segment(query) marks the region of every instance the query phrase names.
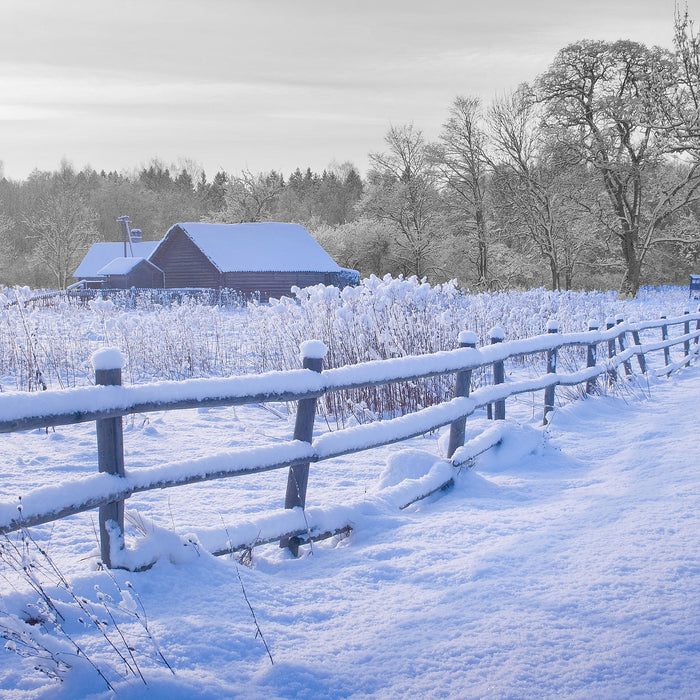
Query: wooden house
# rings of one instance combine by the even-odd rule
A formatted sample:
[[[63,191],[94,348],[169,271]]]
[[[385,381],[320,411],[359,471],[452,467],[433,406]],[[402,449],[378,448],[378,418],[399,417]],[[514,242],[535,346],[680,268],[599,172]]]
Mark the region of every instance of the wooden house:
[[[141,260],[149,257],[158,244],[158,241],[141,241],[128,244],[126,250],[128,255],[124,255],[125,247],[122,242],[99,242],[93,244],[72,276],[77,280],[85,282],[87,287],[99,288],[106,287],[105,276],[102,272],[109,263],[116,260]],[[162,280],[158,285],[147,285],[150,286],[163,286]],[[142,286],[137,284],[129,284],[128,286]]]
[[[164,288],[164,277],[163,272],[145,258],[122,257],[116,258],[100,269],[98,273],[102,280],[102,288],[113,289],[148,288]]]
[[[212,224],[198,223],[178,223],[171,228],[150,256],[148,261],[164,272],[165,288],[230,288],[246,293],[259,293],[262,301],[290,294],[292,286],[304,287],[316,284],[347,284],[347,271],[343,271],[304,228],[298,224],[276,223]]]

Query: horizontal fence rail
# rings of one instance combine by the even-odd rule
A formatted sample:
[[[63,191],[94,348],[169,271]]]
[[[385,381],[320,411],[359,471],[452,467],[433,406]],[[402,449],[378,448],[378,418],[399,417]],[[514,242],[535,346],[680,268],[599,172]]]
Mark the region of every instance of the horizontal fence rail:
[[[203,379],[121,386],[120,367],[96,368],[96,387],[30,393],[16,392],[0,394],[0,429],[1,433],[96,421],[99,474],[35,490],[23,496],[20,503],[0,503],[0,533],[7,533],[99,507],[102,560],[108,566],[119,565],[123,541],[123,501],[135,493],[290,467],[285,508],[304,509],[309,464],[398,442],[451,425],[448,466],[452,469],[470,464],[476,456],[499,442],[501,433],[496,427],[464,445],[464,420],[476,411],[486,407],[498,421],[505,417],[505,400],[516,395],[544,390],[543,422],[554,408],[554,387],[584,385],[586,393],[593,393],[599,379],[619,379],[620,365],[630,377],[635,357],[641,373],[664,376],[688,364],[700,351],[700,313],[635,323],[608,319],[605,331],[590,324],[587,332],[561,334],[551,321],[546,334],[504,342],[502,328],[492,331],[492,344],[476,349],[476,335],[462,332],[458,349],[425,355],[375,361],[322,371],[323,344],[316,341],[302,344],[304,369],[220,379]],[[298,401],[294,440],[135,470],[124,469],[120,418],[130,414],[204,407],[265,403],[271,401]],[[402,416],[355,426],[312,438],[316,401],[326,393],[439,376],[456,374],[455,399]],[[230,543],[229,552],[278,539],[295,554],[302,543],[348,530],[350,523],[341,521],[336,527],[315,532],[308,524],[253,542]],[[546,374],[517,381],[505,381],[503,362],[512,358],[546,353]],[[563,373],[556,368],[558,350],[571,347],[586,348],[586,367]],[[470,391],[471,371],[493,366],[495,384]],[[452,476],[425,484],[402,507],[450,485]],[[663,350],[664,366],[649,371],[645,356]],[[641,343],[640,332],[661,329],[661,340]],[[670,347],[683,346],[683,359],[671,362]],[[671,338],[667,329],[682,326],[682,333]]]

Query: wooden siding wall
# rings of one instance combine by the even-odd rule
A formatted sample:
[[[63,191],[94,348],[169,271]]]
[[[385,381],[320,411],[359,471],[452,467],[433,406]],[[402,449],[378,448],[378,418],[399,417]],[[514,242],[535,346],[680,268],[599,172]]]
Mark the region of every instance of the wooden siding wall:
[[[221,274],[206,257],[179,228],[175,228],[167,239],[151,257],[152,263],[165,272],[165,288],[198,288],[202,287],[219,288],[221,284]]]
[[[277,298],[290,295],[292,286],[305,287],[321,283],[326,284],[332,284],[332,273],[316,272],[229,272],[222,275],[222,282],[223,286],[235,289],[244,293],[260,292],[260,301],[266,301],[270,298]]]
[[[142,262],[126,275],[108,275],[103,282],[103,288],[112,289],[130,289],[131,287],[142,288],[163,288],[163,277],[162,273],[146,262]]]

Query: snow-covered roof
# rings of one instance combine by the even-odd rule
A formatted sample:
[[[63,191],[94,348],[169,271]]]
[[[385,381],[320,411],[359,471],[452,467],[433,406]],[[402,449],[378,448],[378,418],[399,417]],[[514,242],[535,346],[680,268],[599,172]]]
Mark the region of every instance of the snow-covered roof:
[[[338,272],[340,268],[313,237],[301,225],[286,223],[253,223],[231,224],[179,223],[171,228],[159,245],[163,245],[172,230],[179,226],[220,272],[256,272],[260,271],[299,272]]]
[[[97,274],[101,276],[112,275],[124,275],[130,272],[140,263],[146,260],[144,257],[119,257],[111,261],[99,270]]]
[[[123,257],[124,247],[123,242],[101,242],[93,244],[72,276],[78,278],[95,278],[100,276],[103,267],[117,258]],[[127,247],[128,254],[133,250],[133,255],[129,259],[140,258],[148,258],[159,243],[155,241],[132,242],[131,248]]]

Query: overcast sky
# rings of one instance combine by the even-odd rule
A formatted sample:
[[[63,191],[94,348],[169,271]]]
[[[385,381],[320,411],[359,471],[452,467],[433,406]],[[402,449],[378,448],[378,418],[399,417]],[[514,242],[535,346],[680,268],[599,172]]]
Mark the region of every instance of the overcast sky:
[[[184,158],[199,162],[211,177],[219,168],[231,172],[277,169],[286,175],[298,166],[320,171],[332,162],[352,161],[365,172],[368,152],[381,150],[388,125],[412,122],[434,139],[456,94],[477,95],[487,100],[539,75],[562,47],[578,39],[629,39],[672,47],[674,0],[312,0],[0,0],[0,159],[9,178],[24,178],[33,168],[56,169],[64,156],[78,169],[87,164],[99,170],[131,170],[157,157],[168,163]],[[691,15],[700,21],[700,0],[688,0]]]

